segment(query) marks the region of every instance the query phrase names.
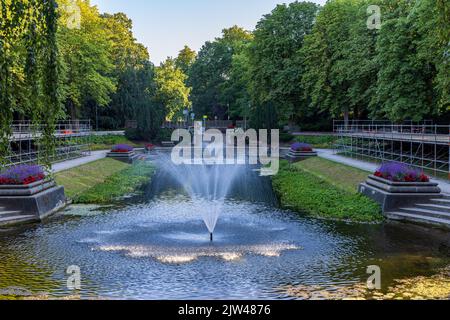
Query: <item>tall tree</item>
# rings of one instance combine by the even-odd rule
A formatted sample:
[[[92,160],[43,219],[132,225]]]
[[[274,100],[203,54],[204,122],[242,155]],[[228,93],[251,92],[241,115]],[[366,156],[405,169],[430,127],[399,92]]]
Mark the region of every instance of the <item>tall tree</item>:
[[[166,61],[156,68],[155,80],[156,86],[156,98],[166,106],[166,117],[168,120],[172,120],[183,115],[183,110],[190,107],[191,105],[189,97],[191,89],[185,86],[185,81],[187,77],[182,70],[177,67],[175,61],[169,57]]]
[[[153,65],[149,63],[149,54],[147,49],[135,39],[132,29],[133,25],[132,21],[123,13],[117,13],[112,15],[104,13],[101,17],[104,24],[107,40],[111,45],[109,51],[113,66],[112,74],[117,80],[117,89],[115,93],[111,95],[111,100],[105,108],[101,108],[99,114],[100,114],[99,125],[104,128],[108,128],[115,129],[124,127],[127,120],[135,120],[138,114],[136,106],[146,95],[145,90],[150,85],[148,81],[145,86],[138,80],[142,73],[154,76]],[[92,112],[92,108],[88,108],[91,118],[95,116]]]
[[[304,104],[303,95],[303,89],[300,83],[302,72],[302,64],[297,53],[303,46],[305,37],[311,32],[319,6],[311,2],[294,2],[288,5],[279,5],[269,14],[264,16],[258,23],[254,35],[254,39],[250,47],[249,56],[251,80],[251,92],[254,103],[261,105],[267,102],[272,102],[275,106],[280,119],[284,123],[293,118],[295,114],[300,112]]]
[[[224,85],[230,78],[233,56],[238,49],[242,48],[242,43],[246,41],[250,41],[252,38],[251,34],[238,26],[234,26],[228,29],[224,29],[221,37],[212,42],[206,42],[200,51],[196,60],[190,69],[188,82],[192,89],[192,99],[194,112],[198,115],[207,115],[211,117],[215,117],[224,118],[230,116],[229,111],[230,104],[233,102],[231,97],[224,95],[222,91]]]
[[[314,27],[311,34],[306,36],[304,46],[300,51],[304,67],[304,72],[302,76],[302,83],[311,108],[323,111],[328,111],[334,116],[339,118],[342,114],[347,121],[352,107],[352,102],[348,94],[351,82],[346,71],[343,67],[345,54],[347,50],[345,43],[350,37],[353,22],[357,16],[357,7],[354,0],[333,0],[328,2],[318,14]]]
[[[406,0],[396,2],[391,10],[391,14],[383,24],[379,36],[377,44],[377,51],[378,77],[376,93],[372,104],[373,114],[379,117],[384,117],[398,122],[408,119],[419,121],[423,119],[428,115],[436,115],[438,110],[433,97],[433,88],[432,83],[433,73],[428,62],[419,59],[417,52],[417,46],[414,40],[418,35],[418,30],[410,18],[414,3]]]
[[[187,46],[184,46],[184,47],[179,53],[175,61],[176,66],[183,71],[183,73],[187,75],[192,65],[195,61],[197,55],[195,51],[191,49]]]
[[[440,0],[424,0],[417,1],[411,13],[408,17],[417,33],[415,33],[413,42],[417,49],[417,58],[423,66],[430,74],[430,78],[428,78],[428,85],[433,87],[432,96],[427,97],[436,105],[435,110],[440,113],[450,110],[450,29],[449,25],[450,19],[450,3]]]
[[[100,16],[96,7],[91,7],[88,1],[77,0],[76,4],[80,10],[81,15],[80,26],[74,28],[65,22],[71,16],[64,15],[60,25],[60,30],[58,35],[58,39],[64,66],[64,77],[65,103],[67,111],[73,119],[79,118],[82,112],[82,108],[90,104],[101,107],[107,106],[111,99],[111,95],[116,89],[116,80],[113,74],[114,66],[111,55],[111,43],[107,37],[108,33],[104,21]]]

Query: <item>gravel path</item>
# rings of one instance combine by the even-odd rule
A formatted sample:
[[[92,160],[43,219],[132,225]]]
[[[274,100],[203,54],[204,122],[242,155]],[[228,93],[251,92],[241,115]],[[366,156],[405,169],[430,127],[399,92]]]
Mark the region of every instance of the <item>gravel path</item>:
[[[91,155],[84,157],[66,161],[61,162],[53,164],[52,167],[52,171],[55,173],[67,170],[73,168],[78,167],[85,164],[93,162],[97,160],[105,158],[107,153],[110,150],[106,150],[104,151],[93,151],[92,150]]]

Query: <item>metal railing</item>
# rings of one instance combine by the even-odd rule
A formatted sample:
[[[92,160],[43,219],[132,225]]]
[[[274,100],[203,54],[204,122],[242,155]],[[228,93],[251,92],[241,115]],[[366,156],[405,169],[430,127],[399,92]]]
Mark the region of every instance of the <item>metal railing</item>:
[[[203,122],[205,127],[208,129],[208,128],[225,129],[229,128],[234,125],[232,120],[208,120]],[[190,127],[194,126],[194,122],[192,121],[167,121],[163,124],[162,128],[169,129],[187,129]],[[244,121],[236,121],[236,126],[242,128],[246,127],[246,122]]]
[[[437,125],[433,124],[429,121],[419,122],[414,122],[410,121],[403,124],[398,124],[387,121],[373,121],[333,121],[334,132],[338,138],[335,146],[338,152],[358,158],[365,159],[371,159],[377,162],[392,161],[399,161],[435,173],[443,173],[450,174],[450,125]]]
[[[57,162],[81,157],[90,154],[90,139],[92,132],[90,120],[71,120],[69,121],[61,121],[56,124],[54,135],[56,143],[55,151],[50,160],[53,162]],[[13,121],[11,125],[11,130],[12,134],[10,137],[9,154],[5,158],[7,166],[22,164],[40,163],[42,148],[40,145],[40,140],[45,124],[36,124],[30,121]]]
[[[80,120],[76,121],[64,121],[58,122],[55,126],[55,136],[60,137],[86,135],[91,133],[91,125],[90,120]],[[41,136],[45,124],[35,124],[30,121],[14,121],[11,125],[12,135],[10,140],[19,139],[26,139]]]

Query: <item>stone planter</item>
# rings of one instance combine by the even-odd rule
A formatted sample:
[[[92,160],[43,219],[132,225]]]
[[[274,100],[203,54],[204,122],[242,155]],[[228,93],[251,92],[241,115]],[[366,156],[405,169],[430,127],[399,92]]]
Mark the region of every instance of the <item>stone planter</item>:
[[[286,158],[291,162],[296,162],[304,160],[308,158],[315,157],[318,155],[317,152],[313,151],[295,151],[291,149],[288,154]]]
[[[383,212],[393,210],[405,205],[409,205],[418,201],[426,201],[440,196],[441,191],[437,183],[427,182],[395,182],[371,175],[366,181],[359,186],[359,192],[367,196],[377,202],[382,206]]]
[[[54,187],[57,184],[52,180],[43,180],[27,185],[0,185],[0,196],[30,196]]]
[[[44,180],[28,185],[0,185],[0,225],[9,225],[21,222],[39,221],[63,208],[66,204],[66,199],[63,186],[57,186],[53,180]]]
[[[130,164],[132,164],[136,161],[137,157],[138,157],[134,151],[130,151],[132,152],[111,152],[107,153],[107,157],[110,158]]]

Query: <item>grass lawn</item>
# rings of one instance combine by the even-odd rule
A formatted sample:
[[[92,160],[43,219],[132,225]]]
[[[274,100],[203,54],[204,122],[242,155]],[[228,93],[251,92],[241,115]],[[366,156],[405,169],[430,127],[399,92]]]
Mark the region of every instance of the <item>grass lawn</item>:
[[[367,178],[368,173],[357,169],[323,159],[317,158],[313,158],[291,165],[283,161],[278,175],[273,178],[274,189],[278,196],[283,207],[296,211],[320,217],[345,220],[374,222],[384,220],[379,205],[373,201],[357,192],[357,188],[358,184]]]
[[[342,164],[336,163],[319,157],[315,157],[304,161],[299,162],[293,165],[294,166],[311,174],[337,187],[352,193],[358,191],[358,187],[360,183],[366,180],[371,173]]]
[[[146,162],[139,163],[132,166],[116,160],[106,158],[82,166],[58,173],[55,176],[57,183],[65,187],[66,195],[76,203],[91,204],[106,204],[121,196],[132,193],[144,185],[148,183],[150,178],[154,171],[154,167]]]

